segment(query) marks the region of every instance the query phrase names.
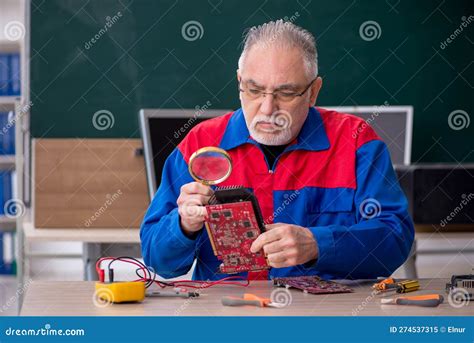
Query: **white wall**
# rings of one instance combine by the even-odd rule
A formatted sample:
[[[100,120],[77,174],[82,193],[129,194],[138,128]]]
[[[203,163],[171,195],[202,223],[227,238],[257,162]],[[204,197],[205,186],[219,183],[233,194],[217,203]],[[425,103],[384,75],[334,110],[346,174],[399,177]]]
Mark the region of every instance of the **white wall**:
[[[25,4],[25,0],[0,0],[0,45],[8,45],[19,44],[19,42],[13,43],[8,40],[5,35],[5,29],[10,22],[15,21],[25,24],[24,14]]]

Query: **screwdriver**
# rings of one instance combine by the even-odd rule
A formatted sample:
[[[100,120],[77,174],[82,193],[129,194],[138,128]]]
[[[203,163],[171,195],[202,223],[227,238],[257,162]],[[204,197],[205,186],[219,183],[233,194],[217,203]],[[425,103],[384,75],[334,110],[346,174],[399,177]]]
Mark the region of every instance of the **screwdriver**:
[[[416,280],[408,280],[400,282],[397,284],[396,291],[398,293],[405,293],[415,291],[419,289],[420,287],[420,285],[418,281]]]
[[[223,306],[243,306],[247,305],[261,307],[274,307],[278,308],[285,307],[287,304],[273,302],[268,298],[262,298],[252,294],[247,293],[242,296],[244,297],[225,296],[221,299]]]
[[[185,292],[178,290],[180,289],[175,289],[172,291],[157,291],[147,292],[146,295],[148,297],[180,297],[184,298],[197,297],[200,295],[198,292]]]
[[[373,288],[380,292],[395,291],[398,293],[406,293],[415,291],[419,289],[420,285],[418,280],[408,280],[397,282],[393,279],[387,279],[373,286]]]
[[[413,305],[425,307],[436,307],[440,304],[443,303],[444,299],[442,295],[436,294],[431,294],[427,295],[411,296],[406,297],[402,297],[386,299],[381,299],[381,304],[409,305]]]

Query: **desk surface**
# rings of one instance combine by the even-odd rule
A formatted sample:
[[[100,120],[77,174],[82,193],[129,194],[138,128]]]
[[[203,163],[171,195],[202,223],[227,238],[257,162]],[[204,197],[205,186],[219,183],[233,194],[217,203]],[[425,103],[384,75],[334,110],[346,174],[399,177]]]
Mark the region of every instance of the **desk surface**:
[[[264,297],[269,297],[273,289],[271,283],[266,281],[253,281],[249,287],[227,286],[218,286],[202,290],[202,295],[198,298],[189,299],[179,298],[146,298],[143,303],[123,304],[109,304],[104,307],[95,306],[93,299],[94,289],[94,282],[52,282],[34,281],[28,287],[21,311],[21,316],[174,316],[178,315],[187,316],[331,316],[335,315],[346,316],[354,315],[371,316],[383,315],[388,316],[433,316],[446,315],[450,316],[471,315],[474,311],[474,302],[460,308],[454,308],[448,302],[444,290],[447,279],[421,279],[422,290],[411,294],[418,294],[439,293],[445,295],[445,302],[436,308],[426,308],[414,306],[380,305],[380,296],[374,296],[371,289],[372,281],[366,281],[354,282],[349,285],[355,289],[354,293],[326,295],[316,295],[306,294],[297,290],[290,290],[292,301],[288,306],[281,309],[271,308],[259,308],[250,306],[240,307],[227,307],[221,305],[221,297],[227,295],[239,296],[246,292],[251,293]]]

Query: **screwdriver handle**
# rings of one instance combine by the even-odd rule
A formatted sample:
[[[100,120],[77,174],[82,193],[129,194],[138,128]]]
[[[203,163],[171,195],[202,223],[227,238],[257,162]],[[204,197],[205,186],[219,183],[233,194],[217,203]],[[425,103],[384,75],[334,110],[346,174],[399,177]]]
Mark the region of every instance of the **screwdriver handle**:
[[[240,298],[228,296],[226,296],[221,299],[222,303],[222,305],[227,306],[243,306],[248,305],[252,306],[263,307],[264,305],[261,301],[257,300],[247,300]]]
[[[393,299],[381,299],[382,304],[387,304],[408,305],[413,305],[425,307],[435,307],[442,303],[444,300],[443,296],[438,294],[431,294],[427,295],[423,295],[406,297],[401,297]]]
[[[417,300],[413,300],[401,298],[396,300],[396,303],[400,305],[413,305],[425,307],[436,307],[441,303],[439,299],[435,299]]]

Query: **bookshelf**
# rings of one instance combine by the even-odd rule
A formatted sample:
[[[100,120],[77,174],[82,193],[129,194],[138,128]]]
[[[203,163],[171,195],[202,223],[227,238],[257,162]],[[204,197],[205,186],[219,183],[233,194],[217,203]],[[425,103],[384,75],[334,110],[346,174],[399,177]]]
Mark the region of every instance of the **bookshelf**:
[[[0,113],[13,113],[0,123],[0,133],[2,140],[2,153],[0,157],[0,173],[11,172],[8,177],[1,177],[11,180],[11,191],[2,193],[2,214],[7,206],[7,193],[9,199],[22,199],[23,170],[22,166],[18,169],[18,163],[23,163],[23,138],[18,147],[20,129],[19,124],[19,110],[23,108],[22,104],[25,100],[26,89],[25,70],[26,60],[25,55],[26,47],[25,31],[26,0],[7,0],[1,2],[0,7],[0,65],[4,72],[0,72]],[[1,237],[0,258],[0,274],[21,274],[21,268],[16,268],[22,258],[20,254],[21,217],[7,213],[0,215],[0,233]],[[14,147],[11,152],[5,149],[5,139],[7,134],[12,138],[8,143],[8,148]],[[30,113],[21,113],[21,117],[28,116]],[[19,26],[20,32],[17,27],[12,28],[12,25]],[[13,30],[8,30],[9,26]],[[2,191],[5,188],[3,184]]]

